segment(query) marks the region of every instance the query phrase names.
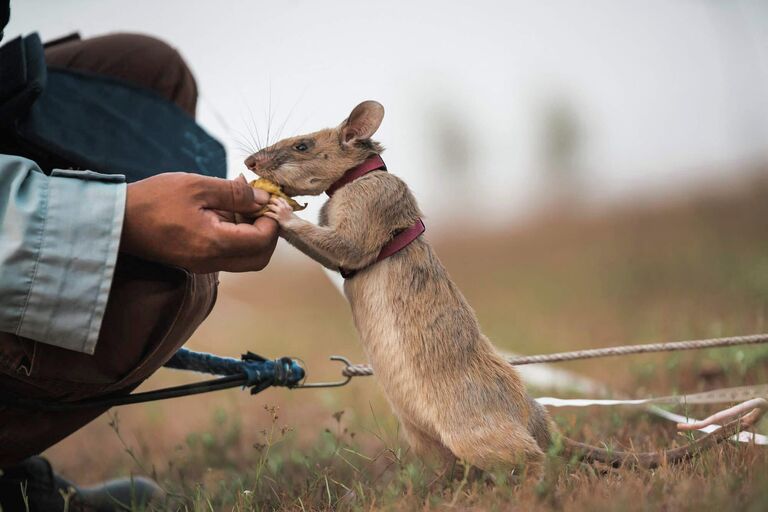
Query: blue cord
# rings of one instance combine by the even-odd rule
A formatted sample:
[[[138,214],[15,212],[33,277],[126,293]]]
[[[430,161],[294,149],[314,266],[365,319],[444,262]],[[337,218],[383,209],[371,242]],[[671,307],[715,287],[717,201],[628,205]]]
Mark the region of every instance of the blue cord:
[[[294,387],[300,383],[305,375],[305,371],[298,363],[287,357],[274,360],[269,360],[250,352],[244,354],[240,360],[227,357],[222,357],[207,353],[197,352],[182,348],[163,366],[170,368],[223,376],[244,374],[247,380],[244,386],[252,388],[252,393],[270,386]]]

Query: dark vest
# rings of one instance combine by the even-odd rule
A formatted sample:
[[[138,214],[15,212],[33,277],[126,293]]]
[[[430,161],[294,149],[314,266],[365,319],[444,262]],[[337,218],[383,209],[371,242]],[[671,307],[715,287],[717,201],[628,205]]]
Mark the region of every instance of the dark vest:
[[[197,124],[186,112],[153,91],[109,77],[78,71],[47,68],[40,37],[36,33],[9,41],[0,48],[0,152],[32,158],[46,173],[55,168],[68,169],[85,169],[105,173],[124,174],[130,183],[166,171],[184,171],[222,178],[226,176],[226,156],[224,147]]]

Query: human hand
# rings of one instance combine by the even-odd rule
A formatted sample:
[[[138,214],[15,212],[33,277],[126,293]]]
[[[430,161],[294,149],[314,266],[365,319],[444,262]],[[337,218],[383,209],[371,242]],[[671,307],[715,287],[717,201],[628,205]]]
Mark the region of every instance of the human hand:
[[[183,267],[195,273],[222,271],[240,272],[263,269],[268,263],[276,245],[278,227],[274,219],[259,217],[254,222],[234,223],[235,215],[251,219],[269,200],[269,193],[251,188],[244,179],[228,180],[186,173],[164,173],[128,185],[125,214],[120,250],[145,259]]]

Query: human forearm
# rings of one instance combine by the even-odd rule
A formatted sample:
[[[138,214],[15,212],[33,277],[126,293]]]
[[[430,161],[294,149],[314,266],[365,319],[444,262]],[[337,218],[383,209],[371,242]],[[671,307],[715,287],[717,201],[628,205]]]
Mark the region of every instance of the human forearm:
[[[33,162],[22,158],[2,155],[0,159],[0,296],[4,297],[0,315],[0,330],[70,349],[90,353],[94,351],[110,289],[122,229],[125,200],[125,185],[121,176],[69,171],[55,171],[51,177],[45,176]]]

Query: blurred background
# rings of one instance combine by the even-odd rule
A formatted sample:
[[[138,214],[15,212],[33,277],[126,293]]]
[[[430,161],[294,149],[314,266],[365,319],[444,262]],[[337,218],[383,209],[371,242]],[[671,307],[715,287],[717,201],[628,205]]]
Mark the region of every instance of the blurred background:
[[[378,138],[390,149],[385,157],[390,167],[413,187],[433,227],[443,227],[467,216],[456,208],[456,195],[464,193],[482,223],[504,224],[538,208],[567,201],[594,204],[688,193],[704,184],[720,184],[766,161],[768,144],[768,4],[761,0],[716,1],[710,0],[564,1],[388,2],[300,1],[280,2],[221,0],[214,2],[179,0],[15,0],[8,36],[39,30],[44,41],[79,30],[84,37],[114,31],[136,31],[161,37],[180,50],[195,73],[201,93],[199,121],[228,146],[232,175],[244,171],[243,159],[254,144],[338,124],[361,99],[377,99],[388,110]],[[306,214],[313,218],[321,201],[314,201]]]
[[[430,240],[477,311],[487,335],[504,350],[528,353],[764,331],[768,299],[768,166],[768,3],[761,0],[514,1],[424,2],[113,0],[14,0],[7,38],[38,30],[45,41],[78,30],[84,37],[116,31],[142,32],[165,39],[185,56],[199,84],[198,122],[227,145],[231,177],[245,171],[242,161],[257,144],[338,124],[360,100],[377,99],[388,111],[377,137],[386,147],[388,168],[411,185],[425,213]],[[255,275],[223,275],[218,306],[188,346],[232,356],[249,349],[268,356],[297,355],[308,361],[311,379],[334,379],[337,369],[325,357],[338,353],[364,361],[345,300],[319,266],[282,242],[269,268]],[[142,456],[160,465],[206,446],[225,452],[230,446],[216,436],[234,427],[235,464],[247,464],[260,427],[269,421],[262,404],[281,405],[280,421],[292,426],[299,443],[316,440],[321,426],[335,424],[330,414],[343,409],[351,425],[371,430],[374,416],[392,429],[393,420],[373,380],[358,380],[343,390],[269,391],[255,398],[234,391],[120,410],[128,445],[142,447]],[[621,392],[638,395],[707,388],[725,382],[735,385],[765,377],[763,352],[718,352],[700,356],[669,356],[567,364]],[[64,470],[94,478],[132,466],[104,418],[52,449],[50,454]],[[188,377],[161,370],[144,388],[187,381]],[[309,198],[310,208],[300,214],[314,221],[323,198]]]

